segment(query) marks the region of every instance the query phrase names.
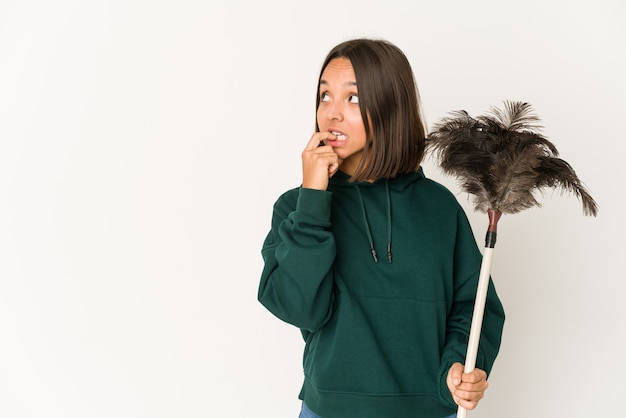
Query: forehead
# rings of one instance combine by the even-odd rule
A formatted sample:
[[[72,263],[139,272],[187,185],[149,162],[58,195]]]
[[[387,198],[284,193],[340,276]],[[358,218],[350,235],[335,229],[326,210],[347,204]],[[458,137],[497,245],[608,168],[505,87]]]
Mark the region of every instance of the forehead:
[[[320,79],[320,84],[335,84],[333,83],[356,85],[356,79],[352,65],[349,59],[342,57],[333,59],[328,63],[323,72]]]

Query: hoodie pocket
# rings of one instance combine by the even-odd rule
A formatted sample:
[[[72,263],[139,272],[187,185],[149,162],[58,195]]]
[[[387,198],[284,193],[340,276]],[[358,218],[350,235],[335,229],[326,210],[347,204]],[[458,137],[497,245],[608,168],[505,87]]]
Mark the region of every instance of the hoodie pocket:
[[[445,339],[445,306],[443,302],[425,301],[407,298],[384,298],[356,296],[345,292],[340,292],[341,307],[327,325],[309,337],[305,351],[304,365],[306,375],[321,390],[370,394],[436,394],[438,389],[437,373],[440,365],[440,355]]]

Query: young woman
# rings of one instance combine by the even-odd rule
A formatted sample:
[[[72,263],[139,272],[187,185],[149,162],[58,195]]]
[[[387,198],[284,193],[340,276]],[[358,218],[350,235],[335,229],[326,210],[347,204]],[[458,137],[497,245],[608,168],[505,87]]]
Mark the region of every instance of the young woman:
[[[299,396],[303,401],[301,417],[345,418],[453,417],[459,405],[473,410],[487,389],[487,378],[500,347],[505,314],[492,282],[488,292],[476,369],[468,374],[462,372],[482,256],[464,212],[453,195],[441,185],[426,178],[420,166],[425,150],[425,132],[415,80],[408,60],[399,48],[385,40],[355,39],[341,43],[331,50],[323,63],[318,84],[316,129],[302,153],[302,185],[284,193],[275,203],[271,227],[262,247],[264,263],[258,294],[259,301],[278,318],[299,328],[306,343],[304,351],[304,382]]]

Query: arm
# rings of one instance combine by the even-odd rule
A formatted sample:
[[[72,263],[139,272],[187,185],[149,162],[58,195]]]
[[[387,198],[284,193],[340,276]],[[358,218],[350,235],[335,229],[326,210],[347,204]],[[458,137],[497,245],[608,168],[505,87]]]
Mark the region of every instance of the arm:
[[[333,296],[333,285],[332,266],[336,252],[334,237],[330,230],[330,216],[331,194],[327,189],[329,179],[337,170],[341,162],[330,146],[320,146],[322,141],[336,137],[328,132],[314,132],[302,153],[302,162],[303,176],[302,187],[283,195],[275,204],[271,229],[264,243],[262,253],[264,264],[258,295],[259,301],[277,317],[304,330],[314,331],[322,326],[332,314]]]
[[[333,296],[333,284],[332,265],[336,253],[334,237],[330,229],[330,215],[331,193],[327,191],[301,188],[284,195],[275,203],[272,221],[272,227],[265,240],[262,251],[264,263],[258,294],[258,299],[269,311],[282,320],[303,329],[312,331],[321,327],[332,314]]]
[[[475,369],[472,373],[463,373],[463,365],[467,352],[468,341],[476,294],[482,256],[479,251],[465,214],[460,208],[457,220],[457,233],[455,245],[453,302],[448,314],[446,344],[443,352],[440,373],[441,390],[440,394],[446,403],[454,405],[452,397],[456,398],[456,402],[467,409],[473,409],[483,396],[487,386],[487,377],[492,368],[499,350],[504,322],[504,312],[491,278],[488,288],[479,346]]]

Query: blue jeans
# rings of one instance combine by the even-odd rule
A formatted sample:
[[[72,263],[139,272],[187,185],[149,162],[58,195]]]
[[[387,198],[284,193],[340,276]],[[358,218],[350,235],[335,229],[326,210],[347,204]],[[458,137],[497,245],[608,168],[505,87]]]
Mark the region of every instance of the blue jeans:
[[[308,408],[304,402],[302,402],[302,406],[299,418],[321,418],[321,417],[313,412]]]
[[[308,408],[304,402],[302,404],[302,408],[300,413],[299,418],[321,418],[321,417],[313,412]],[[456,413],[445,418],[456,418]]]

